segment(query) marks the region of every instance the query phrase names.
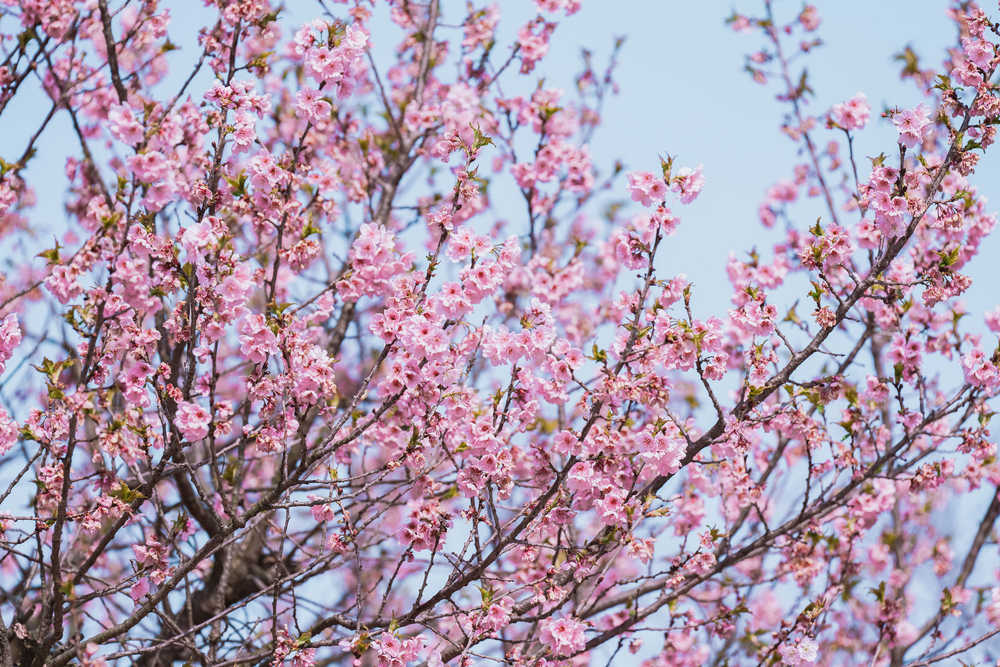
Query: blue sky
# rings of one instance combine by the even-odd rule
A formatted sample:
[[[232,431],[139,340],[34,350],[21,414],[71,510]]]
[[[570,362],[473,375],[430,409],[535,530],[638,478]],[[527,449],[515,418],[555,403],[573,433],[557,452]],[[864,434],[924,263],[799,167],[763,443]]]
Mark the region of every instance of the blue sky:
[[[550,55],[532,76],[546,78],[546,85],[570,89],[579,66],[581,45],[595,51],[595,64],[601,66],[615,36],[626,36],[617,75],[621,93],[606,104],[603,125],[590,145],[594,162],[606,172],[617,158],[630,170],[656,170],[659,154],[676,155],[680,165],[704,164],[707,183],[702,196],[690,207],[677,207],[683,223],[661,250],[664,272],[685,274],[695,282],[695,309],[703,315],[725,311],[730,294],[724,271],[727,254],[770,245],[780,238],[780,229],[764,232],[755,212],[768,186],[791,175],[796,146],[778,130],[784,109],[774,98],[778,86],[755,84],[742,69],[744,55],[763,46],[759,34],[733,32],[722,22],[734,10],[759,14],[762,1],[584,0],[582,11],[562,21],[553,38]],[[823,20],[819,33],[827,42],[807,57],[811,81],[819,96],[806,110],[816,114],[862,90],[873,105],[873,122],[856,140],[859,157],[894,151],[895,131],[877,113],[884,106],[908,106],[920,101],[912,85],[900,81],[892,55],[909,42],[928,64],[938,65],[955,32],[945,14],[947,0],[837,0],[817,3]],[[64,113],[57,115],[27,173],[39,197],[32,225],[48,238],[62,226],[65,182],[61,146],[76,144]],[[184,77],[197,52],[190,19],[209,15],[195,0],[165,3],[172,11],[170,38],[183,48],[170,54],[173,70],[167,90]],[[48,104],[36,91],[29,91],[8,110],[7,132],[0,136],[0,155],[15,160]],[[981,256],[969,270],[978,280],[966,297],[973,311],[993,307],[987,262]],[[532,0],[503,0],[501,28],[508,41],[533,10]],[[379,11],[372,27],[376,58],[383,66],[391,56],[397,32]],[[998,160],[988,154],[973,181],[990,197],[1000,186]],[[287,34],[300,21],[320,14],[319,5],[305,0],[292,0],[283,22]],[[776,0],[778,18],[793,16],[802,6],[798,0]],[[995,237],[985,244],[983,256],[1000,252],[1000,242]],[[841,137],[820,129],[817,141]],[[520,208],[505,211],[501,202],[499,215],[518,215]],[[817,200],[813,218],[825,213]],[[617,195],[626,198],[623,180]],[[12,253],[6,261],[22,261]]]
[[[757,222],[756,210],[768,186],[791,175],[796,146],[778,130],[784,109],[774,98],[778,85],[760,86],[741,70],[744,54],[760,48],[763,40],[755,33],[735,33],[722,23],[733,10],[759,15],[761,2],[623,0],[619,2],[585,2],[582,10],[556,31],[550,63],[573,63],[578,43],[603,47],[616,34],[627,35],[619,72],[621,94],[607,104],[604,127],[591,146],[597,163],[620,157],[629,169],[655,170],[659,151],[677,155],[680,164],[705,164],[706,185],[701,197],[690,207],[674,207],[683,218],[679,230],[663,247],[667,271],[685,273],[695,282],[699,311],[717,312],[728,305],[729,289],[723,270],[728,253],[771,244],[781,236],[780,228],[766,233]],[[823,21],[819,32],[826,44],[806,57],[817,98],[807,109],[816,114],[862,90],[873,106],[873,122],[855,140],[863,179],[867,166],[861,156],[895,152],[895,131],[878,113],[885,106],[907,106],[920,101],[912,84],[899,80],[899,66],[891,57],[910,42],[928,65],[937,66],[955,35],[943,0],[840,0],[816,3]],[[974,310],[993,306],[991,262],[982,256],[969,268],[977,282],[966,298]],[[973,180],[992,201],[1000,201],[997,158],[988,154]],[[798,1],[775,2],[778,17],[793,15],[802,5]],[[997,256],[1000,244],[995,237],[985,245],[983,255]],[[843,136],[822,129],[815,135],[818,143]],[[827,213],[815,199],[815,214],[804,225]]]
[[[736,34],[722,23],[733,10],[757,14],[762,3],[755,1],[673,0],[583,0],[583,10],[563,22],[554,34],[550,55],[536,73],[552,85],[569,89],[579,65],[580,46],[592,48],[600,65],[616,35],[627,36],[616,77],[622,92],[608,101],[603,124],[591,145],[591,155],[604,172],[618,158],[631,170],[656,170],[660,153],[676,155],[681,166],[703,164],[707,183],[701,197],[690,207],[675,207],[683,223],[663,247],[661,261],[664,277],[684,272],[695,284],[695,309],[702,315],[726,313],[730,292],[724,269],[729,252],[769,246],[780,239],[780,230],[763,231],[757,219],[756,209],[768,186],[791,175],[796,146],[778,130],[784,109],[775,99],[776,85],[758,86],[742,70],[744,55],[763,45],[759,34]],[[816,2],[823,20],[820,33],[827,43],[808,57],[812,83],[819,96],[806,110],[816,115],[861,90],[873,105],[873,123],[856,139],[858,156],[893,152],[896,132],[877,115],[882,106],[910,106],[920,100],[911,84],[899,81],[899,66],[891,57],[909,42],[928,64],[938,65],[954,33],[945,13],[947,0],[829,0]],[[40,200],[32,220],[44,242],[63,225],[64,180],[62,146],[76,147],[65,115],[61,113],[39,145],[39,154],[27,172]],[[0,155],[12,162],[47,107],[41,97],[31,93],[13,106],[0,139]],[[1000,235],[986,241],[981,255],[968,270],[976,281],[965,298],[974,314],[996,305],[994,264],[1000,250]],[[165,2],[173,11],[170,37],[184,48],[170,56],[176,64],[192,62],[197,52],[184,18],[201,13],[197,0]],[[992,201],[1000,203],[1000,157],[988,154],[973,180]],[[505,35],[511,36],[533,7],[532,0],[497,0],[509,17],[504,22]],[[380,37],[381,18],[373,26],[375,45],[383,65],[394,46],[392,39]],[[306,0],[286,0],[298,20],[318,13],[318,5]],[[802,7],[799,0],[776,0],[778,16],[790,17]],[[0,253],[4,270],[23,261],[16,251]],[[814,200],[815,213],[802,221],[803,228],[825,213],[819,200]],[[839,138],[820,129],[818,139]],[[184,65],[173,78],[185,76]],[[502,215],[515,216],[513,207]]]

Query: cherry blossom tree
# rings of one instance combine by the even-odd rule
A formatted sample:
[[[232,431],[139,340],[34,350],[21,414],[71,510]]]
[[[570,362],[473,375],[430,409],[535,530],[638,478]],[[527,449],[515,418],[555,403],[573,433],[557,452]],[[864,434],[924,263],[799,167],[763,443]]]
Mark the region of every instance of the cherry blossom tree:
[[[763,664],[918,665],[997,658],[1000,618],[996,524],[1000,467],[990,428],[1000,384],[1000,311],[966,312],[967,266],[997,221],[970,179],[1000,123],[1000,24],[970,0],[949,5],[957,40],[930,65],[905,48],[902,75],[924,99],[917,107],[874,109],[863,93],[819,109],[806,67],[820,44],[821,15],[814,6],[744,6],[727,20],[748,46],[747,73],[777,95],[783,131],[799,150],[788,174],[746,209],[775,243],[729,259],[730,310],[697,318],[699,291],[656,259],[708,178],[695,157],[651,151],[647,165],[600,165],[588,150],[615,82],[621,39],[605,63],[586,51],[575,81],[546,77],[548,47],[580,0],[537,0],[502,16],[500,3],[425,0],[278,2],[271,0],[1,0],[0,114],[32,99],[31,125],[6,123],[24,149],[0,162],[0,242],[11,267],[0,285],[0,665],[647,665]],[[55,146],[68,186],[29,169],[42,143],[62,121],[70,133]],[[854,140],[878,122],[896,130],[878,157],[856,156]],[[66,200],[54,243],[37,212],[38,198]],[[390,63],[376,57],[375,43],[394,46]]]

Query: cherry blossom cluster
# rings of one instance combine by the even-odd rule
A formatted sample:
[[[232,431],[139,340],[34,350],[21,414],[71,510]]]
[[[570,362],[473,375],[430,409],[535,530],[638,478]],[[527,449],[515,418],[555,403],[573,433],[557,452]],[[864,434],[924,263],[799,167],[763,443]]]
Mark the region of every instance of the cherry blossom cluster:
[[[162,0],[3,1],[0,115],[12,100],[41,106],[20,152],[0,161],[0,242],[22,261],[0,281],[0,543],[0,656],[6,665],[176,664],[513,665],[902,664],[985,659],[1000,630],[1000,581],[992,532],[1000,515],[1000,465],[991,426],[1000,392],[1000,308],[977,313],[978,258],[997,220],[977,184],[977,166],[990,158],[1000,115],[1000,22],[971,1],[947,4],[957,40],[937,65],[904,48],[898,61],[921,102],[872,111],[880,92],[832,91],[833,106],[818,108],[808,67],[828,37],[817,5],[745,7],[726,21],[751,44],[745,67],[754,82],[775,90],[781,133],[795,156],[746,211],[762,225],[756,246],[718,259],[731,291],[721,308],[666,258],[715,192],[712,164],[656,146],[645,165],[609,164],[592,140],[614,95],[622,40],[584,51],[579,72],[565,82],[552,72],[553,39],[572,40],[579,0],[537,0],[533,3],[344,0],[292,8],[270,0],[211,1],[198,11]],[[64,193],[35,170],[39,151],[63,163]],[[65,218],[50,220],[45,199],[64,203]],[[976,518],[955,531],[955,513]]]

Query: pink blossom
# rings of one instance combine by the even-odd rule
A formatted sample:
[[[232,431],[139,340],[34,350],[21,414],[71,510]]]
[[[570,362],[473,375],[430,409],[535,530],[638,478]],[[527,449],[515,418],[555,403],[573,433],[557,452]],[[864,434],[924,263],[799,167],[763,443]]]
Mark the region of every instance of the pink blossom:
[[[321,523],[333,520],[336,515],[334,510],[329,503],[323,502],[315,502],[310,507],[311,514],[317,523]],[[321,499],[315,496],[310,496],[310,501],[320,501]]]
[[[893,122],[899,133],[899,142],[912,149],[924,140],[932,126],[932,122],[929,111],[925,105],[921,104],[911,110],[905,110],[893,115]]]
[[[837,321],[835,313],[828,306],[823,306],[815,311],[814,316],[817,323],[820,327],[827,328],[835,326]]]
[[[818,657],[818,645],[816,641],[807,637],[803,637],[796,642],[789,644],[782,644],[779,649],[784,664],[789,665],[806,665],[815,663]]]
[[[7,453],[16,443],[18,439],[18,425],[4,409],[0,407],[0,457]]]
[[[845,102],[836,104],[831,108],[830,117],[832,121],[845,130],[859,130],[865,127],[870,117],[870,107],[864,94],[859,92],[853,97]]]
[[[201,255],[200,250],[215,243],[219,240],[215,235],[212,222],[206,219],[187,228],[181,235],[181,241],[187,249],[190,255],[197,257]]]
[[[990,331],[996,333],[1000,333],[1000,306],[997,306],[992,310],[985,313],[984,317],[986,324]]]
[[[304,116],[314,122],[325,120],[329,118],[331,107],[329,103],[321,98],[319,91],[308,88],[303,88],[298,91],[296,101],[297,108]]]
[[[408,662],[418,659],[423,645],[423,640],[418,637],[400,639],[391,633],[386,632],[380,635],[374,646],[378,667],[404,667]]]
[[[137,144],[142,140],[144,135],[142,126],[137,120],[131,108],[124,104],[115,104],[108,110],[108,118],[110,122],[110,130],[113,135],[124,143],[131,145]]]
[[[550,12],[564,11],[567,16],[575,13],[580,9],[581,4],[580,0],[534,0],[539,9]]]
[[[990,602],[986,608],[987,618],[990,623],[995,627],[1000,627],[1000,587],[993,587],[990,593]]]
[[[198,404],[185,401],[180,401],[175,416],[175,425],[185,440],[192,442],[200,440],[208,435],[211,418],[207,410]]]
[[[966,379],[974,386],[993,391],[1000,387],[1000,366],[990,358],[980,349],[976,347],[969,350],[962,358],[962,366],[965,372]]]
[[[244,318],[239,327],[240,342],[243,347],[243,353],[249,361],[259,364],[265,362],[269,356],[278,352],[277,338],[269,326],[265,317],[260,314],[251,314]]]
[[[541,621],[539,625],[541,642],[552,650],[553,654],[557,656],[569,656],[583,650],[586,642],[584,633],[585,625],[578,620],[570,617],[562,617],[557,619],[547,618]]]
[[[702,172],[703,168],[700,164],[697,168],[684,167],[680,168],[674,176],[672,180],[671,189],[680,195],[681,203],[688,204],[698,197],[704,185],[705,180]]]
[[[961,41],[963,51],[966,57],[976,66],[985,70],[989,69],[996,54],[996,47],[988,41],[980,37],[970,36],[968,37],[963,37]]]
[[[628,186],[632,199],[638,202],[644,206],[649,206],[655,203],[661,202],[665,197],[667,189],[663,179],[655,176],[649,172],[633,172],[628,175]]]
[[[305,52],[305,59],[308,73],[320,84],[330,84],[341,98],[349,96],[365,73],[364,51],[369,37],[364,29],[353,24],[348,25],[340,44],[331,48],[325,45],[311,44]],[[304,43],[307,39],[302,35],[310,29],[305,27],[296,38]],[[317,109],[314,105],[311,110],[315,113]]]
[[[475,20],[467,20],[464,26],[464,37],[461,45],[466,48],[472,48],[478,45],[486,45],[490,43],[495,29],[500,17],[499,6],[493,4],[480,11]]]
[[[0,373],[4,372],[6,362],[11,358],[14,349],[20,344],[22,336],[21,329],[17,317],[14,313],[10,313],[0,321]]]
[[[518,33],[519,56],[521,60],[521,74],[527,74],[533,70],[537,62],[544,58],[548,51],[549,45],[549,38],[555,27],[555,23],[546,23],[539,18],[523,26]]]
[[[54,265],[44,282],[46,287],[57,299],[60,303],[65,304],[72,300],[82,292],[81,288],[78,282],[78,272],[70,266],[62,265]]]
[[[402,543],[410,545],[415,551],[434,549],[440,543],[451,523],[450,519],[437,502],[432,500],[411,508],[409,518],[400,533],[400,539]]]
[[[817,29],[821,22],[817,8],[813,5],[805,5],[799,15],[799,20],[805,30],[809,31],[813,31]]]
[[[140,577],[136,584],[135,584],[129,589],[130,596],[136,604],[140,603],[141,601],[150,591],[149,580],[147,577]]]
[[[908,110],[878,87],[898,135],[859,137],[873,118],[863,93],[818,110],[808,105],[832,93],[800,73],[821,67],[820,16],[811,0],[728,18],[735,31],[753,33],[741,64],[778,104],[775,122],[793,145],[772,154],[739,123],[709,129],[708,140],[724,142],[729,179],[753,186],[772,156],[789,158],[739,214],[710,222],[715,235],[758,219],[767,230],[721,258],[669,208],[715,194],[727,216],[745,189],[704,193],[705,169],[664,157],[651,172],[609,162],[607,114],[637,106],[614,98],[632,48],[586,51],[575,77],[542,62],[581,41],[580,0],[457,3],[336,0],[289,14],[269,0],[214,1],[205,17],[180,3],[145,1],[2,0],[1,40],[13,56],[0,65],[0,106],[53,113],[10,128],[14,152],[0,170],[0,238],[9,260],[0,284],[0,457],[13,510],[0,518],[0,598],[16,600],[10,635],[16,645],[52,649],[36,659],[100,667],[109,655],[232,661],[254,655],[272,666],[354,663],[384,667],[487,663],[557,667],[586,664],[588,650],[643,667],[695,667],[732,658],[788,664],[866,664],[916,640],[939,595],[962,622],[940,623],[934,642],[960,648],[962,630],[1000,624],[1000,593],[987,575],[947,588],[968,546],[948,522],[956,507],[981,515],[1000,482],[995,413],[1000,395],[1000,307],[984,314],[962,299],[991,268],[981,266],[998,219],[975,172],[998,147],[997,18],[972,2],[956,2],[943,14],[959,44],[926,62],[946,62],[943,77],[907,48],[900,63],[918,98]],[[660,104],[664,127],[634,128],[637,136],[676,138],[700,128],[670,125],[694,80],[731,88],[689,53],[670,62],[687,73]],[[721,307],[710,281],[729,281],[729,304]],[[199,48],[171,49],[179,29]],[[660,610],[634,625],[635,612],[651,604]],[[705,263],[694,283],[677,271]],[[980,658],[985,642],[954,659]],[[58,623],[83,618],[71,636]],[[74,141],[58,140],[69,121]]]

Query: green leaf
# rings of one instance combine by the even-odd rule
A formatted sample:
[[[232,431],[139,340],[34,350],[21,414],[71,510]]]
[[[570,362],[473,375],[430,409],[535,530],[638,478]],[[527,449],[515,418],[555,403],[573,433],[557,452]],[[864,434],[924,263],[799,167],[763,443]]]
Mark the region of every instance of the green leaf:
[[[824,292],[820,284],[812,280],[812,284],[814,289],[807,294],[813,299],[816,304],[817,308],[821,307],[821,298]]]
[[[949,77],[940,73],[937,77],[937,82],[932,88],[946,92],[953,89],[953,86]],[[914,64],[916,62],[914,57]]]
[[[949,588],[945,588],[942,592],[941,611],[942,613],[946,613],[955,607],[955,604],[951,592]]]
[[[937,252],[939,258],[939,266],[941,269],[945,269],[957,263],[960,252],[957,246],[947,251],[942,250]]]
[[[147,497],[139,491],[130,488],[122,482],[120,482],[118,487],[113,490],[110,495],[115,498],[126,504],[130,504],[136,500]]]
[[[474,132],[473,150],[476,151],[488,145],[494,145],[492,138],[484,134],[479,127],[471,124],[470,125]]]
[[[878,602],[885,602],[886,584],[884,580],[880,582],[878,587],[869,589],[869,592],[873,594]]]
[[[674,158],[668,155],[665,160],[662,156],[660,158],[661,168],[664,180],[669,184],[671,180],[672,167],[674,163]]]
[[[608,358],[606,352],[598,347],[596,343],[594,343],[592,349],[592,358],[596,361],[603,363],[606,363]]]
[[[231,484],[235,484],[240,467],[238,459],[234,457],[229,460],[222,474],[222,479]]]
[[[59,252],[60,244],[57,242],[55,247],[50,249],[45,250],[37,254],[36,257],[41,257],[47,260],[51,264],[58,263],[60,259]]]

